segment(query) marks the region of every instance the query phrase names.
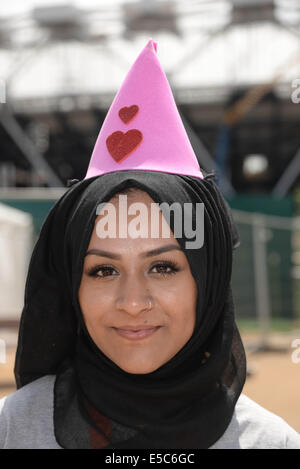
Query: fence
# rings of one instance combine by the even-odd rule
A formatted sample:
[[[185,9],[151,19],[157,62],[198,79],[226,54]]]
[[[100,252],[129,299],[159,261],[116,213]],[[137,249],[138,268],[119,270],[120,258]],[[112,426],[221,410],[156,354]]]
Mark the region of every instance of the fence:
[[[293,218],[273,216],[255,213],[233,210],[233,217],[237,225],[241,240],[240,247],[236,250],[234,257],[232,283],[236,307],[236,313],[237,319],[258,318],[262,336],[262,342],[266,342],[271,320],[275,318],[288,319],[295,319],[300,318],[300,217]]]

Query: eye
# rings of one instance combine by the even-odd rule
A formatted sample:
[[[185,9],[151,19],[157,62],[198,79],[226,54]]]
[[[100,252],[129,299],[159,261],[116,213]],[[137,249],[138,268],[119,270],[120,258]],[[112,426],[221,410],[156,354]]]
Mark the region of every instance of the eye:
[[[151,273],[157,274],[161,276],[168,276],[174,274],[180,270],[178,265],[172,261],[165,261],[161,262],[156,262],[150,269]],[[94,278],[107,278],[120,275],[119,273],[113,266],[107,265],[97,265],[87,270],[87,275]]]
[[[107,277],[118,275],[118,273],[114,267],[110,266],[97,266],[88,270],[88,272],[87,272],[89,276],[94,277],[102,278]]]
[[[172,261],[167,261],[165,262],[160,262],[155,264],[151,269],[153,271],[155,268],[156,272],[153,273],[157,273],[161,275],[170,275],[174,274],[179,271],[179,268],[177,264]]]

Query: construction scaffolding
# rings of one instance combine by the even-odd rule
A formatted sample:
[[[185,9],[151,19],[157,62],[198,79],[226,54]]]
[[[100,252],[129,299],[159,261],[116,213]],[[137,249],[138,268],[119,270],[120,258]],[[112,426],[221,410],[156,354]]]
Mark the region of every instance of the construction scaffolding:
[[[284,118],[290,129],[298,112],[291,100],[291,80],[299,75],[300,5],[292,0],[168,0],[146,0],[132,1],[120,0],[114,2],[102,1],[96,9],[88,5],[62,4],[42,6],[26,9],[12,15],[0,13],[0,62],[1,66],[0,119],[0,178],[2,186],[41,186],[56,187],[65,186],[67,179],[82,176],[98,132],[111,101],[138,50],[148,37],[154,35],[158,41],[160,57],[163,62],[178,105],[185,116],[200,114],[200,119],[188,119],[190,128],[197,135],[200,165],[209,171],[216,168],[223,192],[228,195],[244,186],[236,184],[235,178],[243,179],[242,170],[235,176],[234,171],[240,165],[235,160],[235,148],[231,149],[232,135],[260,109],[267,94],[272,91],[282,105],[290,107]],[[266,177],[268,182],[252,186],[271,191],[277,196],[284,196],[297,184],[300,169],[298,150],[300,144],[299,139],[286,150],[281,150],[281,160],[273,175],[270,168],[273,164],[271,154],[263,154],[268,166],[258,177]],[[208,131],[214,135],[206,135],[205,121],[211,113],[215,113],[213,125]],[[228,106],[228,102],[237,90],[241,90],[241,99]],[[248,154],[238,154],[239,160],[247,159]],[[292,138],[297,140],[296,130]]]

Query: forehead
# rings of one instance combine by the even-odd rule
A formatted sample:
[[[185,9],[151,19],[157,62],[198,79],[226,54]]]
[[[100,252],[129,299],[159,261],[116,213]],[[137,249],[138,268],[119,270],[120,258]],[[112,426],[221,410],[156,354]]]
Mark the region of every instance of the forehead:
[[[107,248],[107,249],[116,247],[125,249],[133,247],[137,250],[142,250],[153,249],[168,244],[172,244],[179,245],[161,211],[158,206],[147,193],[138,189],[117,193],[108,203],[103,204],[98,209],[89,247]]]

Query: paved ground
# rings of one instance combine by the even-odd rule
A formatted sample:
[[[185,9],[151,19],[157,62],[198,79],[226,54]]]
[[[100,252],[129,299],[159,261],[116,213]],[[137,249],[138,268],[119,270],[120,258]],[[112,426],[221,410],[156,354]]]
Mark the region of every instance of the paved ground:
[[[242,333],[242,337],[246,347],[247,353],[248,368],[250,372],[244,388],[244,393],[264,407],[280,416],[284,419],[296,430],[300,433],[300,363],[297,364],[292,362],[292,353],[296,350],[290,346],[294,339],[300,339],[300,331],[294,331],[293,333],[277,334],[272,335],[269,343],[270,347],[270,351],[259,351],[254,353],[251,348],[259,343],[259,338],[256,334]],[[7,360],[6,364],[0,363],[0,397],[9,394],[15,390],[14,383],[13,370],[15,350],[14,345],[14,337],[10,336],[10,349],[7,353]],[[300,352],[298,355],[300,359]]]
[[[245,345],[248,345],[247,349],[247,355],[248,369],[254,373],[247,378],[243,392],[264,407],[280,416],[284,419],[296,430],[300,433],[300,363],[294,363],[292,360],[292,354],[296,352],[296,348],[291,347],[292,343],[295,339],[300,339],[300,331],[294,331],[293,333],[272,335],[269,346],[270,350],[263,352],[252,353],[248,347],[253,344],[257,344],[257,336],[246,334],[242,335]],[[300,359],[300,351],[296,358]]]

